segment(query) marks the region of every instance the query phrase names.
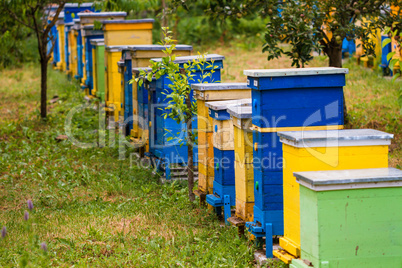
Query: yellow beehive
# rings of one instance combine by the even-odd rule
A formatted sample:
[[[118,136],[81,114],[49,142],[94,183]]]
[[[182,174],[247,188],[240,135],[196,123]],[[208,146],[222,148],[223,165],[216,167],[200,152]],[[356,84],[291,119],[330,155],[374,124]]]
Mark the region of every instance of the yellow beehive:
[[[148,67],[151,65],[150,60],[153,58],[161,58],[167,55],[162,51],[165,49],[165,46],[159,45],[134,45],[132,46],[128,46],[128,49],[131,51],[130,56],[131,56],[132,68],[137,68]],[[137,91],[138,93],[137,83],[132,83],[132,92],[133,116],[133,128],[131,134],[134,138],[138,138],[142,136],[141,131],[138,125],[138,120],[136,120],[138,113],[138,100]],[[186,45],[176,45],[176,49],[172,53],[173,55],[180,56],[190,56],[192,51],[192,46]]]
[[[253,221],[254,191],[253,153],[253,142],[252,132],[250,128],[252,125],[251,119],[252,113],[252,106],[238,106],[229,108],[228,111],[231,116],[233,125],[234,137],[235,172],[236,207],[235,216],[246,222]]]
[[[273,252],[275,256],[288,263],[294,258],[300,257],[300,215],[299,186],[293,174],[294,172],[336,170],[353,169],[378,168],[388,167],[388,147],[394,135],[375,130],[365,129],[358,129],[356,130],[302,131],[280,132],[278,134],[283,145],[283,160],[284,164],[283,173],[284,227],[284,237],[280,238],[280,246],[285,250],[277,250]]]
[[[106,105],[110,110],[108,111],[113,111],[114,118],[115,122],[119,122],[119,116],[122,110],[122,103],[123,99],[121,97],[121,76],[119,72],[117,63],[121,60],[121,53],[122,49],[127,48],[127,46],[110,46],[105,48],[105,84],[106,88],[105,97]]]
[[[246,83],[211,83],[209,84],[194,84],[192,85],[197,103],[198,144],[198,151],[199,171],[198,190],[194,192],[200,197],[209,193],[212,193],[214,176],[213,145],[213,122],[212,117],[209,116],[209,109],[206,105],[206,102],[214,102],[218,101],[242,99],[251,97],[251,90],[248,88]],[[229,126],[229,122],[225,123]]]
[[[138,20],[116,20],[102,21],[103,25],[104,36],[105,42],[105,46],[128,45],[152,44],[152,37],[153,19],[140,19]]]
[[[378,27],[378,29],[374,30],[370,33],[369,37],[371,41],[375,46],[375,49],[376,61],[381,61],[382,46],[381,45],[381,31]],[[359,61],[363,62],[363,66],[366,67],[374,66],[375,62],[371,61],[370,63],[370,58],[367,56],[362,56],[366,53],[365,52],[363,48],[363,44],[361,40],[359,39],[355,39],[356,45],[356,56],[358,60]],[[369,23],[369,21],[365,18],[361,21],[360,20],[356,22],[357,26],[361,26],[363,21],[363,23]]]
[[[124,62],[123,60],[119,60],[117,63],[118,68],[118,72],[120,75],[120,97],[121,103],[124,103],[124,97],[125,99],[124,92],[125,94],[124,77],[125,67]],[[124,114],[123,116],[123,122],[124,120]]]
[[[392,42],[391,44],[392,48],[392,52],[396,52],[395,53],[392,58],[398,60],[398,62],[396,62],[394,66],[394,70],[397,71],[400,69],[400,62],[402,61],[401,44],[401,37],[399,36],[399,41],[395,39],[395,37],[392,38]],[[400,12],[400,7],[396,6],[391,6],[392,13],[395,15],[401,15]],[[402,34],[401,32],[397,32],[398,35]]]

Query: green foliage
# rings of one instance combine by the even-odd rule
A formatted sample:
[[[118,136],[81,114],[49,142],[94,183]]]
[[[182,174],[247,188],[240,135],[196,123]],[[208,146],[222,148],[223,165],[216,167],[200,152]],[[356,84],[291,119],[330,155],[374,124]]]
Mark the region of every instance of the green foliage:
[[[54,94],[61,97],[49,114],[46,124],[32,113],[27,119],[0,124],[0,207],[0,228],[6,225],[8,234],[5,240],[0,239],[0,267],[15,267],[26,261],[29,267],[65,266],[86,267],[172,267],[176,266],[195,267],[254,267],[253,246],[245,239],[238,239],[237,228],[222,228],[215,215],[204,208],[195,208],[188,205],[187,182],[177,182],[160,184],[150,168],[138,166],[136,159],[118,161],[118,145],[92,148],[78,148],[69,141],[56,141],[56,137],[64,132],[64,123],[69,110],[83,102],[83,96],[78,86],[70,83],[64,75],[50,70],[49,79]],[[98,115],[89,105],[84,112],[73,119],[75,137],[82,141],[90,141],[97,137],[96,128]],[[28,197],[33,200],[34,208],[29,221],[33,228],[31,232],[26,231],[27,222],[22,219]],[[38,245],[45,241],[48,248],[47,256],[42,252]],[[22,82],[15,81],[13,87],[21,87]],[[29,235],[38,235],[35,239],[30,242]],[[108,140],[113,131],[107,131]],[[0,87],[0,91],[8,89]]]

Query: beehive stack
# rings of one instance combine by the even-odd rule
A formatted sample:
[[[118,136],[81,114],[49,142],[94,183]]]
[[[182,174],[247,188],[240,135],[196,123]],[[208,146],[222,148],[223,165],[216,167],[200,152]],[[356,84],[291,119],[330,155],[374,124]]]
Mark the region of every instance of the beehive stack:
[[[307,131],[279,132],[278,134],[283,145],[283,157],[284,161],[283,178],[284,220],[284,237],[280,238],[280,245],[283,250],[278,250],[274,251],[274,255],[286,263],[290,263],[291,259],[300,257],[300,206],[299,185],[293,175],[294,172],[334,170],[374,168],[384,168],[388,167],[388,148],[393,135],[381,131],[366,129],[358,129],[354,130]]]
[[[101,103],[105,103],[105,74],[104,70],[105,66],[104,57],[104,39],[95,39],[90,41],[92,46],[93,72],[93,87],[92,94],[100,99]]]

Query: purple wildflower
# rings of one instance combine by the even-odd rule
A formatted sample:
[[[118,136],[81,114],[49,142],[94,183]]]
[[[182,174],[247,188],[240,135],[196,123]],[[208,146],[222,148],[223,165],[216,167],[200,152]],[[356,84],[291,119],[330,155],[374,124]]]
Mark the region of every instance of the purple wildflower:
[[[5,225],[2,229],[1,234],[2,238],[5,238],[7,234],[7,231]]]
[[[24,220],[27,221],[29,220],[29,215],[28,211],[25,211],[24,216]]]
[[[47,252],[47,244],[44,242],[42,242],[41,245],[41,249],[45,252]]]
[[[33,204],[32,200],[28,200],[27,203],[28,209],[32,211],[33,208]]]

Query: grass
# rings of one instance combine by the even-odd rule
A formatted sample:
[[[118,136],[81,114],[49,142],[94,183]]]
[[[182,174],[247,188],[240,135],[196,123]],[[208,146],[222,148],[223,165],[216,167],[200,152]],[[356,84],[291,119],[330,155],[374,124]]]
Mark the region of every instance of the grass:
[[[148,168],[144,168],[132,163],[132,149],[127,149],[124,160],[117,160],[120,153],[117,147],[108,143],[114,139],[112,133],[106,133],[107,147],[80,148],[68,141],[57,141],[56,137],[65,133],[65,120],[70,110],[84,101],[76,85],[68,81],[65,75],[51,70],[49,74],[49,96],[59,95],[59,101],[49,107],[49,116],[46,122],[39,120],[39,68],[27,64],[23,69],[7,70],[0,73],[1,114],[0,119],[0,226],[6,226],[8,234],[0,243],[0,267],[25,266],[95,267],[99,266],[178,267],[182,266],[229,267],[251,267],[255,265],[253,258],[254,246],[245,239],[238,239],[236,228],[222,226],[221,222],[208,210],[188,202],[185,181],[161,185]],[[351,122],[348,127],[360,128],[367,127],[383,130],[396,134],[390,153],[390,165],[396,167],[402,165],[402,121],[396,101],[397,89],[401,82],[394,83],[375,72],[356,66],[354,62],[346,62],[344,66],[350,69],[345,92]],[[290,60],[284,59],[267,62],[259,47],[246,50],[242,47],[233,46],[226,48],[210,48],[208,52],[226,55],[223,81],[246,81],[241,72],[245,69],[266,68],[282,68],[290,66]],[[99,135],[97,128],[99,120],[96,110],[88,108],[72,117],[72,131],[77,139],[88,142],[94,141]],[[33,200],[34,208],[27,223],[23,218],[27,199]],[[322,57],[317,57],[310,66],[327,66],[327,60]],[[45,254],[39,247],[43,241],[47,244],[48,250]],[[284,267],[279,262],[273,262],[269,267]]]

